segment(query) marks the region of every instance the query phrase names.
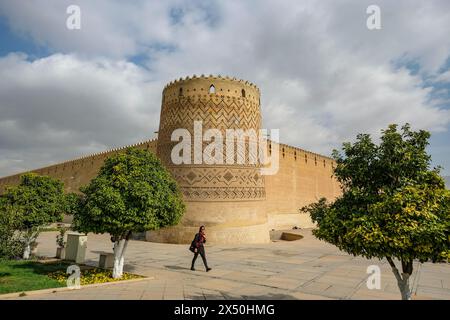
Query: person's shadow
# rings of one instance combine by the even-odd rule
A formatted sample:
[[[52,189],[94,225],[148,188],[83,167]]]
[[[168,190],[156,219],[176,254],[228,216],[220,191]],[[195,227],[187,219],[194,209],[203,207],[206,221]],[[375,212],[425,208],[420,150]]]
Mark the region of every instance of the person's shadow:
[[[166,265],[165,267],[172,270],[189,270],[191,269],[187,267],[175,266]]]

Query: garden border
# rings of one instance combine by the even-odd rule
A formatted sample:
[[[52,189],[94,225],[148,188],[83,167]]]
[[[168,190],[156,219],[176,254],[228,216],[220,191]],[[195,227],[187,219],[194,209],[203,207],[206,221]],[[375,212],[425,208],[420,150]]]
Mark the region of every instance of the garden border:
[[[25,296],[35,295],[68,291],[79,290],[96,287],[119,284],[137,282],[147,280],[151,280],[156,279],[152,276],[148,277],[145,277],[134,279],[114,281],[110,282],[98,283],[83,285],[78,289],[66,287],[49,288],[45,289],[25,291],[16,292],[3,294],[0,294],[0,300],[11,298],[21,298],[21,295],[25,293]]]

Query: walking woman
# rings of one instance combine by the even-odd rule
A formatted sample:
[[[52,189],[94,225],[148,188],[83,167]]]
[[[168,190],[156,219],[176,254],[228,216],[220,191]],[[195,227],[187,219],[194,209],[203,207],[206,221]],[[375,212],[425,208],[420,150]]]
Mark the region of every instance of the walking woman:
[[[201,226],[199,230],[199,233],[196,234],[192,244],[194,247],[194,255],[191,266],[191,270],[195,271],[194,265],[197,258],[200,253],[201,256],[207,272],[211,270],[208,266],[205,253],[204,244],[206,241],[205,227]]]

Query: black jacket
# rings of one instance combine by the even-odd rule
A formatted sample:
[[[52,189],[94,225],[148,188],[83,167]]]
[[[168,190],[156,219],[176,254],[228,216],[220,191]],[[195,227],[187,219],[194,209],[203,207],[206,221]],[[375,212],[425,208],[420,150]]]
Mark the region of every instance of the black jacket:
[[[197,233],[195,236],[194,240],[195,244],[195,247],[200,248],[198,247],[203,247],[203,245],[206,241],[206,240],[203,236],[202,237],[200,233]]]

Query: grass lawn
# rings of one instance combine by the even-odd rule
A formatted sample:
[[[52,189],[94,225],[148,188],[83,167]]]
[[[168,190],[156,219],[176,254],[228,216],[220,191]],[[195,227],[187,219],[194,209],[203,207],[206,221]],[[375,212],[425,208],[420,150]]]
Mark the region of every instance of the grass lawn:
[[[68,263],[48,263],[46,264],[35,261],[7,260],[0,260],[0,294],[50,288],[55,288],[65,286],[65,284],[55,279],[51,279],[48,275],[49,273],[61,270],[66,270],[69,265]]]
[[[37,261],[9,260],[0,260],[0,294],[61,287],[65,287],[68,274],[66,273],[67,267],[74,263],[64,262],[54,262],[42,263]],[[106,270],[85,266],[80,266],[81,275],[80,284],[84,285],[134,279],[144,277],[137,275],[124,273],[122,278],[118,279],[112,279],[112,270]]]

